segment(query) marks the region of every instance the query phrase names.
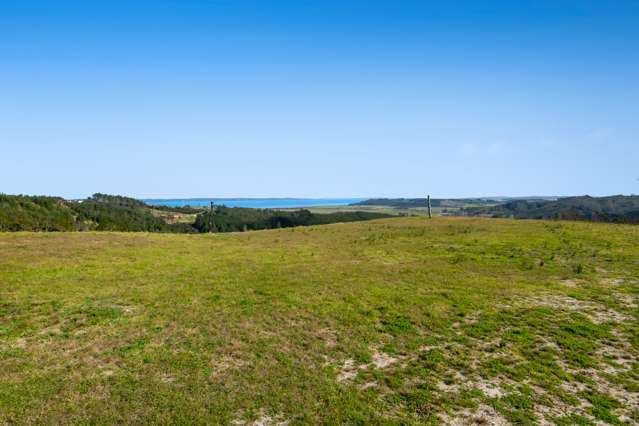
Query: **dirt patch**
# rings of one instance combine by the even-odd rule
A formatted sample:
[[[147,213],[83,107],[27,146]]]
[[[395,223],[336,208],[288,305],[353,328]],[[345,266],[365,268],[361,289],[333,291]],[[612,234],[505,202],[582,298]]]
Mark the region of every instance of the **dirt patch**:
[[[57,324],[44,328],[37,334],[45,336],[49,336],[58,335],[62,333],[61,326],[61,324]]]
[[[502,385],[512,385],[516,384],[509,379],[498,377],[488,379],[481,377],[469,377],[457,371],[450,371],[449,377],[445,380],[440,380],[437,384],[437,386],[441,391],[449,393],[458,393],[464,390],[470,390],[475,389],[479,390],[485,395],[490,398],[498,398],[504,396],[506,393]]]
[[[636,356],[632,356],[632,346],[627,342],[622,342],[617,345],[607,345],[601,348],[596,352],[597,358],[602,359],[605,361],[611,361],[616,366],[606,365],[612,369],[610,370],[603,369],[608,373],[615,374],[631,370],[634,364],[639,361]]]
[[[226,354],[215,359],[211,362],[212,366],[211,375],[216,376],[224,373],[229,370],[236,369],[243,367],[247,364],[244,360]]]
[[[160,381],[166,384],[170,384],[175,382],[175,380],[176,380],[174,376],[165,373],[160,376]]]
[[[498,398],[504,396],[505,394],[500,385],[499,380],[495,379],[490,381],[479,381],[473,384],[475,388],[481,390],[484,394],[490,398]]]
[[[560,280],[559,283],[560,284],[565,287],[576,288],[583,284],[583,280],[578,280],[571,278],[569,278],[564,280]]]
[[[639,409],[639,392],[631,392],[625,389],[620,385],[614,384],[606,380],[601,374],[596,373],[590,378],[593,378],[597,385],[597,390],[602,393],[610,396],[621,403],[621,408],[616,411],[618,415],[631,415]]]
[[[616,299],[620,304],[626,308],[631,309],[635,309],[639,307],[639,305],[638,298],[635,296],[627,294],[622,294],[624,295],[618,295],[617,294]]]
[[[366,364],[357,364],[354,359],[350,358],[344,361],[337,375],[337,381],[343,383],[351,381],[356,377],[359,370],[367,370],[370,368],[383,369],[387,368],[396,363],[399,359],[383,352],[374,349],[371,362]]]
[[[482,341],[477,345],[477,349],[478,349],[484,352],[489,351],[493,351],[503,345],[502,341],[503,342],[501,337],[496,337],[496,338],[489,340]],[[504,333],[510,329],[507,327],[505,328],[504,328],[502,332]]]
[[[318,337],[323,341],[326,348],[332,348],[336,346],[337,342],[337,336],[335,331],[329,328],[322,328],[317,333]]]
[[[602,283],[608,285],[620,285],[624,283],[624,279],[618,278],[606,278],[601,280]]]
[[[239,418],[230,422],[234,425],[253,426],[285,426],[289,424],[289,421],[283,419],[283,416],[279,415],[272,415],[268,414],[264,409],[259,411],[258,418],[252,421],[246,421]]]
[[[520,303],[532,306],[545,307],[558,310],[563,310],[577,312],[581,313],[588,317],[594,323],[599,324],[612,322],[613,323],[621,323],[635,320],[631,317],[621,313],[600,304],[593,302],[580,300],[572,297],[559,295],[542,295],[544,296],[532,297],[523,299]]]
[[[23,338],[19,338],[15,340],[12,346],[18,349],[26,349],[28,344],[27,339]]]
[[[137,307],[128,305],[110,304],[109,305],[105,305],[104,307],[118,310],[122,312],[123,314],[128,315],[133,315],[137,313],[139,309]]]
[[[362,391],[367,389],[376,387],[379,385],[375,382],[367,382],[358,386],[358,389]]]
[[[358,369],[353,358],[346,360],[340,370],[337,377],[337,381],[341,383],[353,380],[356,377]]]
[[[632,345],[619,334],[615,339],[604,341],[604,346],[592,354],[599,362],[598,368],[578,369],[571,368],[561,357],[555,360],[563,370],[571,374],[586,376],[594,382],[589,384],[573,381],[562,383],[560,387],[578,400],[576,405],[569,404],[528,380],[518,382],[501,375],[489,378],[483,377],[477,374],[478,364],[470,366],[474,373],[464,374],[458,371],[449,370],[436,384],[438,391],[455,395],[473,389],[479,390],[488,398],[496,399],[503,398],[523,384],[529,386],[536,396],[536,402],[533,409],[541,424],[554,424],[552,418],[568,416],[573,414],[582,416],[597,424],[596,420],[590,412],[592,405],[584,396],[593,392],[609,396],[619,402],[621,407],[612,412],[621,419],[631,419],[633,414],[639,409],[639,393],[630,391],[621,383],[617,383],[615,378],[622,374],[627,375],[637,361]],[[478,416],[471,409],[441,416],[444,424],[460,425],[465,424],[508,424],[501,415],[494,419],[491,412],[478,411]],[[476,348],[492,347],[499,344],[499,338],[484,342],[480,342]],[[505,352],[501,350],[490,355],[506,356],[509,348],[504,348]],[[604,309],[596,304],[587,304],[588,308]],[[547,303],[555,306],[559,301],[546,299]],[[567,302],[562,297],[561,302]]]
[[[395,358],[385,353],[381,352],[375,351],[372,356],[372,363],[376,368],[381,369],[389,367],[393,363],[397,362],[397,358]]]
[[[566,287],[574,288],[578,287],[579,283],[580,282],[574,279],[565,279],[559,281],[559,284]]]
[[[453,377],[449,379],[444,381],[440,381],[436,383],[437,388],[443,392],[450,393],[459,393],[463,387],[461,383],[465,381],[465,377],[458,372],[454,372]]]
[[[560,384],[560,388],[571,394],[576,394],[584,391],[588,388],[587,387],[584,383],[578,382],[567,382]]]
[[[472,314],[468,315],[461,320],[456,322],[451,325],[452,328],[458,328],[462,326],[463,325],[471,325],[475,323],[479,320],[480,314],[479,312],[473,312]]]
[[[476,410],[466,409],[455,413],[451,415],[447,414],[439,414],[443,424],[453,426],[480,425],[503,426],[511,425],[511,423],[491,407],[481,403]]]
[[[577,407],[569,406],[558,400],[554,400],[552,405],[556,407],[566,414],[578,414],[594,420],[586,410],[593,406],[581,395],[595,391],[601,394],[607,395],[620,403],[621,407],[613,411],[618,417],[631,416],[639,409],[639,392],[634,392],[624,389],[623,385],[608,380],[618,372],[608,364],[596,369],[592,368],[577,370],[571,369],[565,366],[564,362],[559,362],[563,369],[573,374],[582,374],[590,379],[595,383],[589,385],[579,382],[569,382],[561,384],[562,389],[577,397],[580,402]]]
[[[423,345],[418,348],[418,350],[421,352],[427,352],[436,349],[442,349],[443,347],[443,345]]]

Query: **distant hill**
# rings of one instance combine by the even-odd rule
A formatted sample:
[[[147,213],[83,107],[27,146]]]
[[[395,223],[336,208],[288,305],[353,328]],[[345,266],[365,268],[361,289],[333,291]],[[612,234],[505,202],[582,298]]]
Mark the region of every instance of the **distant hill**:
[[[351,205],[370,206],[383,206],[402,209],[426,207],[427,199],[425,198],[374,198],[351,204]],[[452,208],[476,205],[491,205],[499,202],[495,200],[479,198],[459,199],[440,199],[432,198],[431,203],[432,207]]]
[[[76,229],[76,213],[65,200],[59,197],[10,195],[0,194],[0,231],[23,231],[27,230],[58,231],[70,231]]]
[[[476,206],[490,206],[516,200],[537,201],[552,201],[557,199],[557,197],[482,197],[478,198],[445,198],[443,199],[431,198],[431,207],[448,208],[458,208]],[[373,198],[359,202],[350,204],[354,206],[384,206],[398,209],[421,208],[425,207],[427,202],[427,198]]]
[[[126,197],[109,195],[97,193],[82,202],[70,203],[69,205],[77,213],[77,229],[82,230],[117,231],[169,232],[173,228],[162,219],[154,216],[149,208],[142,201]]]
[[[80,230],[169,232],[172,227],[161,219],[154,216],[144,203],[128,197],[114,196],[98,193],[85,200],[73,201],[65,200],[59,197],[39,196],[11,195],[0,194],[0,231],[71,231]]]
[[[127,197],[97,193],[88,199],[71,201],[58,197],[40,196],[8,195],[0,194],[0,231],[129,231],[186,233],[207,232],[227,232],[323,224],[377,219],[392,216],[379,213],[355,212],[339,212],[327,214],[312,213],[307,210],[288,212],[270,209],[232,208],[217,206],[212,217],[209,209],[196,209],[185,207],[150,206],[139,200]],[[189,222],[169,220],[171,216],[192,217]]]
[[[599,197],[582,196],[561,198],[554,201],[536,201],[516,200],[493,206],[479,207],[467,207],[459,210],[455,214],[467,216],[480,216],[504,218],[543,219],[584,220],[603,222],[630,223],[639,223],[639,196],[619,196]]]

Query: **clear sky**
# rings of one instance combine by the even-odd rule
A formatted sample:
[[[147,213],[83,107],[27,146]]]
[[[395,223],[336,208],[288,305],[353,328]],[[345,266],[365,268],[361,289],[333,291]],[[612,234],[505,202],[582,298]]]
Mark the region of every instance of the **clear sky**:
[[[139,197],[244,196],[346,197],[351,196],[419,196],[558,195],[639,193],[639,1],[574,0],[524,1],[297,0],[293,1],[171,0],[133,1],[1,0],[0,5],[0,192],[84,197],[98,191]]]

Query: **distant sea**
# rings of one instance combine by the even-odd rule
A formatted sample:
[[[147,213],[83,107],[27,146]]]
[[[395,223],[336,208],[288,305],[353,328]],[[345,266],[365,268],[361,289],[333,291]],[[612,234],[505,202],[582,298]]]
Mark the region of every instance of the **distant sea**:
[[[292,208],[322,206],[331,206],[346,205],[366,200],[363,198],[327,198],[315,199],[293,198],[238,198],[234,199],[228,198],[198,198],[196,199],[143,199],[142,201],[150,205],[159,205],[175,207],[188,206],[209,206],[211,201],[216,205],[223,205],[229,207],[268,208]]]

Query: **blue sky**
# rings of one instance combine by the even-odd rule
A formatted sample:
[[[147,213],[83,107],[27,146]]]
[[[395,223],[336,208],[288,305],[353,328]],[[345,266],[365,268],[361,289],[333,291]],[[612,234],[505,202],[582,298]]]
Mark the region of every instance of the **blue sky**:
[[[118,1],[54,1],[4,0],[0,4],[0,192],[84,197],[96,191],[142,197],[236,196],[255,197],[424,196],[555,195],[639,193],[639,2],[635,1],[304,1],[203,1],[188,0]]]

